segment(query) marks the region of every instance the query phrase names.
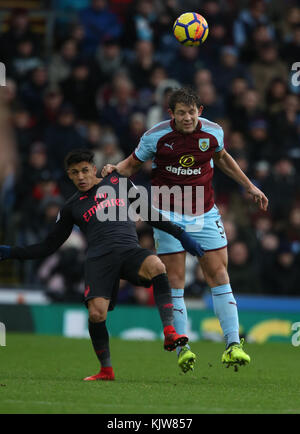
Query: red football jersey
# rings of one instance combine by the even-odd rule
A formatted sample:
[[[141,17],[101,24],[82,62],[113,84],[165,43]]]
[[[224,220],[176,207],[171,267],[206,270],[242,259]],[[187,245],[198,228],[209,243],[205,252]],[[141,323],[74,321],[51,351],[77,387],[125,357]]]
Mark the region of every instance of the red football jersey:
[[[221,151],[224,147],[224,134],[222,128],[217,124],[203,118],[199,118],[199,123],[193,133],[184,134],[176,130],[174,120],[170,120],[159,123],[145,133],[142,137],[139,144],[133,154],[134,158],[144,162],[152,158],[152,168],[151,183],[154,188],[153,203],[161,209],[176,211],[182,214],[199,215],[210,210],[214,204],[214,194],[212,186],[213,170],[213,157],[215,152]],[[174,194],[170,195],[169,206],[167,198],[164,202],[162,195],[158,196],[156,189],[164,187],[173,188]],[[168,189],[165,189],[164,195],[168,195]]]

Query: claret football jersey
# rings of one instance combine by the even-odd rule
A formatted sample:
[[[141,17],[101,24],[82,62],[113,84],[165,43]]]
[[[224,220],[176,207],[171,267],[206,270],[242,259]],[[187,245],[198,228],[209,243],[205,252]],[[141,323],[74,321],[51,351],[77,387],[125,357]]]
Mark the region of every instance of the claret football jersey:
[[[214,194],[212,186],[213,170],[213,157],[215,152],[221,151],[224,147],[224,139],[223,129],[219,125],[204,118],[200,117],[195,132],[188,134],[184,134],[176,130],[174,120],[169,120],[161,122],[145,132],[133,154],[134,158],[144,162],[150,159],[152,160],[152,166],[151,185],[159,187],[166,186],[170,188],[173,186],[179,186],[184,194],[180,199],[182,203],[182,209],[191,209],[191,212],[197,214],[197,200],[203,200],[203,207],[198,207],[205,212],[209,211],[214,204]],[[170,209],[173,210],[178,198],[171,196],[170,203]],[[196,186],[203,188],[198,190],[204,194],[202,195],[196,194]],[[160,203],[156,202],[155,205],[162,209],[166,209]],[[190,206],[184,207],[184,202],[190,201]],[[193,188],[183,190],[186,185]]]

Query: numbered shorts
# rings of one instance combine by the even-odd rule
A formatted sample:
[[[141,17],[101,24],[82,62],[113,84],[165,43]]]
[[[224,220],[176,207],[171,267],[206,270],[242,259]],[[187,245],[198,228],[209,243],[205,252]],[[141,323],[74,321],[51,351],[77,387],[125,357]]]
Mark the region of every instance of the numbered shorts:
[[[183,228],[190,236],[201,244],[202,248],[206,251],[218,250],[227,246],[227,240],[224,228],[218,208],[214,204],[213,208],[201,216],[195,217],[180,215],[173,212],[168,212],[160,211],[173,222]],[[156,250],[158,255],[180,252],[184,250],[179,240],[178,240],[171,235],[158,229],[154,228],[154,237]]]
[[[149,256],[155,254],[150,250],[137,247],[122,249],[116,249],[106,254],[93,258],[87,259],[85,265],[85,281],[84,302],[87,307],[88,300],[99,297],[110,300],[109,310],[113,310],[117,302],[120,279],[126,280],[135,285],[149,287],[152,281],[141,278],[138,274],[140,268],[145,259]]]

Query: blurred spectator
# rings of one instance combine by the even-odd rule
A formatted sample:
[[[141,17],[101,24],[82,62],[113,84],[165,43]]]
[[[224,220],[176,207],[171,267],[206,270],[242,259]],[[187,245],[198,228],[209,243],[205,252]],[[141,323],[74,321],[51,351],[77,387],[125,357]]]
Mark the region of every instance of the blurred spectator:
[[[93,150],[100,149],[101,145],[101,140],[103,132],[101,126],[96,122],[90,122],[87,126],[86,136],[85,136],[87,147]]]
[[[257,25],[262,24],[268,25],[270,31],[274,31],[268,17],[266,14],[266,5],[264,0],[250,0],[248,8],[242,10],[234,23],[233,32],[235,46],[236,45],[240,47],[244,46],[247,42],[251,41],[251,37]]]
[[[189,85],[193,82],[196,72],[200,69],[205,66],[202,60],[202,56],[199,56],[199,47],[193,47],[181,45],[183,46],[180,46],[178,55],[176,57],[176,66],[175,68],[172,62],[168,67],[168,73],[170,77],[176,80],[183,85]]]
[[[138,144],[142,135],[143,135],[146,130],[146,118],[144,114],[140,112],[136,112],[131,115],[129,122],[129,127],[127,132],[121,142],[121,149],[125,156],[129,156],[134,150]]]
[[[271,137],[275,144],[277,145],[278,149],[277,153],[284,151],[287,155],[300,161],[299,143],[298,138],[299,138],[298,129],[299,115],[300,111],[299,96],[291,94],[289,94],[284,98],[283,109],[277,113],[272,114],[269,119]]]
[[[132,49],[134,45],[137,41],[148,41],[154,44],[154,26],[156,22],[157,18],[153,0],[136,0],[128,10],[124,28],[124,38],[123,43],[124,47]]]
[[[244,135],[239,131],[235,131],[235,130],[231,132],[228,141],[228,148],[229,152],[235,152],[233,153],[240,152],[245,152],[246,150],[246,143]]]
[[[257,272],[249,256],[249,252],[246,243],[237,240],[230,246],[228,251],[229,257],[229,273],[231,281],[231,285],[233,289],[233,291],[238,293],[255,294],[259,293],[261,289],[260,282]]]
[[[245,92],[249,87],[249,83],[247,81],[244,77],[237,77],[231,82],[225,95],[224,96],[225,104],[228,115],[233,121],[239,116],[242,105],[242,97]]]
[[[78,52],[80,52],[80,54],[83,54],[83,47],[84,43],[85,31],[84,27],[78,22],[75,22],[71,28],[71,30],[69,34],[67,36],[73,40],[75,41],[77,48]]]
[[[258,188],[262,188],[261,187],[264,181],[268,176],[270,173],[270,163],[267,161],[259,161],[254,165],[253,170],[253,176],[251,180]]]
[[[56,85],[49,85],[45,90],[43,97],[43,109],[38,117],[39,127],[43,132],[47,125],[56,123],[60,108],[63,102],[63,95],[60,88]]]
[[[268,125],[265,119],[257,119],[250,122],[248,130],[248,156],[250,160],[250,163],[254,164],[259,161],[262,160],[272,161],[274,157],[274,146],[270,140],[268,132]]]
[[[28,109],[32,114],[36,116],[40,113],[43,108],[43,95],[48,85],[48,69],[43,65],[41,65],[32,70],[30,74],[30,78],[21,86],[20,91],[20,97]]]
[[[91,66],[94,80],[98,83],[103,85],[104,82],[110,81],[111,77],[123,67],[124,67],[124,56],[121,50],[120,41],[117,39],[105,39],[97,48],[91,62]]]
[[[280,18],[281,19],[278,26],[278,33],[280,36],[282,41],[286,43],[289,43],[293,38],[293,32],[296,26],[297,27],[300,23],[300,6],[294,3],[289,7],[284,9],[284,13],[283,14]]]
[[[286,222],[285,229],[284,231],[285,237],[291,244],[291,246],[293,253],[298,254],[300,253],[300,206],[296,205],[291,209],[290,213]]]
[[[259,50],[266,44],[274,42],[274,32],[270,29],[269,25],[261,23],[252,29],[252,30],[250,39],[246,42],[247,43],[240,48],[240,59],[244,64],[249,65],[253,63],[257,59],[259,54]]]
[[[270,84],[274,78],[280,78],[286,83],[288,79],[288,70],[287,66],[284,62],[280,60],[277,47],[273,43],[269,43],[262,46],[259,51],[259,57],[251,66],[251,71],[253,78],[254,84],[257,90],[262,97],[262,101],[266,102],[264,99],[267,89],[269,88]]]
[[[62,42],[60,47],[59,52],[55,52],[52,56],[49,64],[48,69],[49,80],[51,84],[57,84],[62,81],[66,79],[70,76],[72,69],[73,64],[76,59],[78,55],[78,50],[76,41],[72,38],[68,38]]]
[[[235,115],[232,121],[232,125],[234,129],[247,133],[252,122],[258,119],[263,119],[266,115],[262,107],[261,99],[259,94],[254,88],[249,88],[242,93],[238,99],[238,110],[236,110]]]
[[[124,153],[120,150],[119,146],[118,139],[113,133],[108,132],[102,136],[101,140],[99,145],[92,150],[95,152],[95,163],[100,173],[104,165],[109,164],[116,164],[124,158]]]
[[[146,121],[146,129],[150,129],[156,124],[164,120],[169,119],[168,104],[169,95],[172,91],[172,87],[166,87],[162,85],[158,87],[155,93],[156,104],[153,105],[148,111]]]
[[[292,30],[292,38],[284,44],[282,49],[282,53],[281,53],[283,58],[289,67],[296,61],[300,58],[300,9],[298,9],[299,13],[299,23],[295,24]]]
[[[26,40],[31,41],[35,50],[39,51],[40,45],[36,36],[32,31],[30,27],[29,15],[26,9],[17,8],[12,10],[10,19],[9,20],[9,30],[2,35],[0,39],[0,44],[1,60],[5,63],[9,63],[13,59],[14,59],[17,53],[17,47],[20,42]]]
[[[193,283],[191,283],[185,287],[185,297],[188,298],[195,298],[200,299],[203,295],[209,288],[204,278],[204,276],[201,267],[199,263],[197,263],[194,270],[194,278],[192,282]]]
[[[111,11],[107,0],[90,0],[90,6],[87,8],[82,10],[79,15],[79,19],[84,31],[83,48],[83,52],[87,54],[93,54],[98,46],[99,42],[103,41],[108,38],[117,38],[121,36],[122,30],[122,25],[115,14]]]
[[[176,81],[168,78],[167,70],[161,65],[157,64],[152,70],[151,75],[150,73],[149,83],[140,89],[137,96],[138,100],[138,105],[141,111],[148,112],[155,103],[156,96],[156,92],[160,92],[163,87],[167,85],[173,83],[173,85]]]
[[[216,86],[217,90],[223,94],[226,90],[235,77],[244,77],[250,81],[249,75],[247,71],[243,65],[239,63],[238,50],[233,46],[225,46],[221,48],[219,61],[214,64],[212,69],[214,78],[214,83]],[[222,73],[220,74],[220,70]]]
[[[59,110],[57,121],[52,125],[50,125],[46,128],[44,136],[44,141],[46,145],[51,164],[55,167],[60,170],[61,174],[64,172],[63,162],[66,155],[69,151],[75,148],[84,148],[86,145],[85,141],[78,131],[75,121],[75,115],[73,107],[69,104],[63,104]]]
[[[58,184],[53,174],[46,168],[40,170],[36,170],[36,173],[32,173],[31,180],[32,183],[28,185],[28,189],[30,189],[25,196],[19,196],[21,199],[18,205],[18,210],[22,215],[22,221],[19,227],[24,231],[32,231],[37,241],[39,236],[47,236],[48,220],[45,222],[46,226],[45,228],[40,220],[41,216],[41,212],[44,212],[44,204],[50,199],[57,202],[57,206],[63,206],[63,200],[60,196],[60,192]],[[24,244],[26,244],[25,240]]]
[[[14,111],[12,115],[12,122],[13,132],[17,146],[18,153],[22,163],[23,165],[27,159],[29,151],[31,145],[38,137],[38,131],[37,126],[35,121],[30,114],[29,110],[26,107],[19,103],[15,107]]]
[[[231,44],[232,37],[231,33],[231,29],[232,25],[227,18],[222,12],[221,6],[219,2],[214,0],[209,0],[204,2],[203,8],[204,8],[203,16],[207,18],[207,20],[209,27],[209,36],[201,48],[201,56],[206,66],[210,68],[215,66],[215,60],[220,58],[220,54],[223,47]]]
[[[238,235],[238,231],[236,223],[231,219],[227,218],[228,219],[223,219],[223,224],[226,235],[228,241],[228,245],[230,245],[237,240]]]
[[[16,49],[16,53],[14,57],[8,64],[7,70],[11,77],[15,79],[18,84],[22,84],[28,77],[32,70],[38,67],[42,64],[42,59],[38,57],[34,51],[34,47],[33,43],[31,39],[23,39],[18,42]]]
[[[37,271],[37,276],[41,283],[47,287],[46,293],[52,301],[59,302],[81,302],[83,298],[84,284],[84,263],[85,257],[84,252],[85,246],[85,242],[82,236],[79,232],[74,230],[68,239],[57,252],[47,258],[42,262]]]
[[[283,111],[285,99],[288,93],[288,89],[287,82],[280,78],[274,78],[270,83],[268,88],[266,90],[266,105],[269,116]]]
[[[203,117],[204,117],[214,122],[219,118],[223,117],[224,113],[224,109],[222,101],[218,96],[215,86],[207,84],[199,87],[198,90],[198,94],[200,98],[201,103],[204,107],[203,112]]]
[[[56,176],[56,169],[51,166],[47,152],[47,149],[45,144],[41,142],[33,142],[24,156],[24,161],[22,162],[22,166],[16,186],[16,192],[18,199],[17,203],[21,206],[26,203],[28,199],[31,195],[37,183],[39,183],[41,179],[45,179],[53,177],[55,180]],[[24,179],[26,179],[26,183],[24,183]]]
[[[214,83],[211,70],[210,69],[203,68],[196,70],[193,83],[197,90],[199,88],[202,86],[207,85],[213,85]]]
[[[291,249],[291,245],[289,243],[283,242],[280,246],[278,251],[276,255],[275,261],[270,266],[263,269],[263,276],[265,284],[271,294],[278,295],[299,295],[298,284],[300,276],[299,269],[296,263],[296,259]]]
[[[300,185],[299,178],[292,163],[288,158],[281,157],[274,165],[272,172],[265,180],[262,184],[263,190],[269,199],[269,210],[277,221],[287,218],[295,199],[299,193]]]
[[[102,124],[113,129],[120,141],[121,145],[126,147],[127,143],[123,141],[128,129],[129,122],[131,115],[137,110],[133,82],[128,77],[119,75],[114,78],[112,86],[112,93],[106,105],[104,105],[100,113],[100,120]]]
[[[90,121],[98,118],[98,111],[96,105],[96,99],[95,95],[96,91],[96,84],[93,80],[90,66],[85,59],[78,59],[74,64],[70,77],[60,83],[61,88],[64,96],[64,100],[72,105],[76,113],[76,115],[79,120]]]
[[[151,85],[150,79],[153,71],[159,64],[155,59],[154,54],[154,47],[152,42],[147,40],[138,40],[135,46],[135,59],[129,67],[129,73],[132,80],[137,88],[138,89],[145,87],[149,88]]]

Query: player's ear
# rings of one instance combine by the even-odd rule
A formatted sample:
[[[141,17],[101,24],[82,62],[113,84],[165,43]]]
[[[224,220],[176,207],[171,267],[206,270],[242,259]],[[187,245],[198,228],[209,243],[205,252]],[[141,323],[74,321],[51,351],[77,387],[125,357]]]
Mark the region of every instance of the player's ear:
[[[167,109],[169,115],[170,115],[172,119],[174,119],[174,115],[171,109],[169,107],[168,110]]]
[[[201,105],[198,110],[198,114],[200,117],[203,111],[204,106],[202,105]]]

